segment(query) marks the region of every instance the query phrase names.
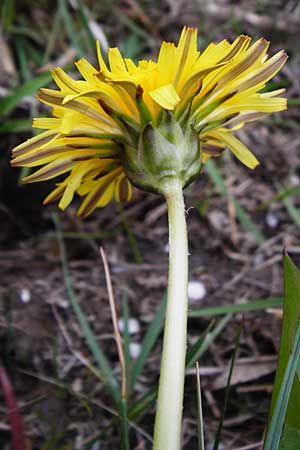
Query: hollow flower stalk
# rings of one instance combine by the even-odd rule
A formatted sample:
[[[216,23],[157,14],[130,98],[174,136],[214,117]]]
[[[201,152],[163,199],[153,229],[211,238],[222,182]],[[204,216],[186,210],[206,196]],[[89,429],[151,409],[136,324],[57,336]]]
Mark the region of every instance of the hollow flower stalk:
[[[60,68],[53,69],[53,78],[59,89],[41,89],[37,96],[39,100],[52,108],[52,117],[33,119],[33,126],[46,130],[13,149],[12,166],[41,167],[25,178],[23,182],[38,182],[60,177],[54,189],[45,199],[45,203],[58,200],[60,209],[65,209],[71,202],[75,194],[84,197],[77,214],[85,217],[114,198],[118,202],[129,201],[132,195],[132,187],[162,194],[167,200],[170,231],[170,255],[168,297],[154,439],[154,450],[179,450],[180,443],[186,343],[188,255],[183,195],[181,190],[199,176],[202,165],[211,157],[220,155],[227,148],[245,165],[253,170],[259,162],[248,148],[234,135],[246,123],[259,119],[270,113],[286,109],[286,99],[279,97],[285,90],[264,91],[266,84],[284,65],[287,55],[282,50],[268,59],[269,42],[262,38],[251,44],[251,37],[241,35],[231,43],[226,40],[211,44],[201,53],[197,48],[197,29],[184,28],[177,45],[167,42],[162,43],[157,60],[143,60],[136,64],[130,59],[124,58],[116,47],[108,50],[108,65],[104,59],[98,42],[97,49],[99,68],[95,68],[84,58],[75,63],[83,79],[75,81]]]

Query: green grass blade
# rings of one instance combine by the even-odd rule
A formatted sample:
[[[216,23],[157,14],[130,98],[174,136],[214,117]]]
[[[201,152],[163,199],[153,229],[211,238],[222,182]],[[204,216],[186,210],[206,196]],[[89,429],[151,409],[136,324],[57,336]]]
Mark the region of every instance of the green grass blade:
[[[284,204],[287,211],[291,219],[294,223],[294,224],[299,226],[300,224],[300,214],[296,207],[295,207],[291,198],[289,197],[285,197],[283,200],[283,204]]]
[[[300,98],[291,98],[293,99],[288,99],[288,106],[300,106]]]
[[[153,404],[157,396],[158,389],[158,385],[151,387],[146,393],[139,398],[131,405],[129,409],[128,414],[130,420],[134,420],[138,418],[148,407]]]
[[[130,450],[129,441],[129,423],[127,411],[127,403],[125,399],[122,399],[120,403],[120,407],[121,425],[121,449],[124,450]]]
[[[15,40],[15,44],[16,52],[18,60],[19,72],[20,73],[22,82],[24,82],[28,81],[31,77],[30,68],[29,70],[28,61],[28,57],[25,50],[25,46],[24,43],[26,42],[24,38],[20,36],[16,36]]]
[[[206,338],[203,343],[201,347],[201,351],[198,352],[198,358],[200,358],[206,351],[210,346],[216,339],[232,318],[232,314],[227,314],[226,316],[222,318],[212,331],[212,332],[207,334]]]
[[[158,385],[155,385],[148,390],[145,395],[141,396],[129,409],[129,416],[130,420],[134,420],[138,417],[148,408],[153,404],[157,396],[158,389]],[[229,314],[222,319],[216,326],[210,334],[210,332],[206,333],[210,329],[204,331],[205,337],[200,348],[197,348],[197,358],[203,355],[208,348],[215,340],[222,331],[229,321],[233,315]],[[187,355],[186,363],[192,360],[193,355],[195,355],[194,350],[193,352],[194,346]],[[158,312],[154,320],[156,320],[159,313]],[[164,301],[167,299],[165,297]],[[196,342],[195,346],[198,344]],[[164,309],[165,311],[165,304]],[[163,313],[164,316],[164,310]]]
[[[238,352],[241,334],[243,329],[243,323],[241,323],[238,332],[235,343],[235,345],[232,357],[226,386],[224,402],[220,419],[217,431],[213,448],[213,450],[218,450],[220,443],[223,426],[225,416],[227,408],[230,391],[230,387],[234,366]]]
[[[7,96],[0,100],[0,116],[5,115],[11,112],[20,101],[26,96],[30,96],[34,94],[38,89],[49,84],[52,79],[51,72],[46,72],[28,81],[22,85],[16,88]]]
[[[57,39],[59,36],[59,32],[61,25],[62,18],[61,17],[61,11],[59,7],[58,7],[55,13],[54,17],[52,21],[52,29],[47,42],[47,45],[44,52],[43,57],[43,62],[44,64],[49,61],[51,55],[53,50],[54,50]]]
[[[284,294],[283,319],[279,353],[278,362],[273,391],[269,417],[269,424],[270,424],[274,413],[275,407],[277,403],[285,372],[291,353],[294,334],[300,315],[300,272],[285,252],[283,259],[284,271]],[[295,376],[289,403],[286,415],[286,425],[296,430],[300,430],[300,395],[299,382]]]
[[[297,328],[292,351],[290,356],[283,376],[282,383],[279,390],[271,421],[268,430],[264,445],[264,450],[278,450],[282,434],[282,432],[289,403],[292,389],[295,378],[296,371],[300,361],[300,323],[298,322]],[[299,448],[300,441],[299,430],[295,434],[298,446],[294,448]],[[287,423],[290,432],[294,428]],[[292,447],[281,447],[290,450]],[[298,410],[298,418],[300,414],[300,410]],[[299,391],[299,386],[297,386],[297,387]]]
[[[53,214],[53,220],[55,225],[59,247],[64,280],[67,292],[72,306],[80,325],[88,345],[103,375],[107,388],[117,405],[118,405],[121,399],[119,386],[115,377],[110,367],[110,365],[105,355],[101,349],[91,328],[81,308],[76,295],[73,289],[69,272],[65,248],[61,230],[60,222],[57,214]]]
[[[59,0],[58,3],[61,17],[64,23],[66,33],[71,43],[76,51],[78,56],[83,57],[84,53],[82,47],[79,45],[78,40],[78,32],[76,32],[73,26],[74,21],[73,20],[70,14],[68,6],[68,2],[65,0]]]
[[[127,235],[128,241],[136,264],[140,264],[143,262],[143,258],[137,241],[132,231],[129,223],[127,217],[126,212],[124,208],[121,203],[117,202],[116,201],[116,205],[119,212],[122,224]]]
[[[92,49],[95,53],[96,43],[96,42],[93,34],[90,28],[89,23],[89,16],[87,12],[87,6],[83,4],[82,0],[77,0],[77,2],[78,10],[81,21],[86,33],[88,42],[90,49]]]
[[[280,201],[293,195],[299,195],[300,193],[300,186],[291,186],[293,187],[288,186],[281,189],[280,189],[278,193],[273,196],[270,200],[262,202],[257,208],[259,210],[265,209],[265,208],[269,207],[269,205],[275,202]]]
[[[31,130],[32,128],[32,119],[28,119],[24,118],[26,119],[13,119],[5,121],[4,123],[0,125],[0,133],[18,133]]]
[[[124,294],[122,301],[122,313],[124,325],[123,338],[123,346],[125,363],[126,371],[127,388],[127,392],[130,387],[128,381],[130,378],[130,350],[129,352],[130,346],[130,336],[128,326],[129,314],[128,299],[126,294]]]
[[[246,231],[250,233],[258,244],[262,244],[265,240],[265,237],[260,231],[249,215],[244,209],[238,201],[238,200],[233,197],[232,196],[232,200],[235,208],[236,214],[241,223]],[[209,159],[205,165],[206,170],[211,179],[216,186],[219,190],[222,196],[226,198],[228,197],[228,193],[227,188],[220,172],[212,159]]]
[[[196,365],[196,369],[197,389],[197,414],[198,436],[198,450],[205,450],[204,437],[204,430],[203,415],[202,406],[201,389],[200,376],[199,365],[197,361]]]
[[[249,311],[253,311],[270,308],[279,307],[283,305],[283,299],[279,297],[273,297],[275,298],[270,298],[254,300],[250,302],[241,304],[224,305],[215,307],[202,308],[202,309],[189,310],[188,315],[190,317],[205,317],[212,316],[221,315],[229,313],[237,313]]]
[[[196,362],[199,358],[200,357],[205,340],[211,330],[214,323],[214,320],[212,320],[204,331],[200,336],[192,347],[187,353],[186,360],[186,368],[190,368],[194,366]]]
[[[9,32],[12,24],[14,20],[16,12],[15,1],[13,0],[3,0],[3,1],[0,7],[1,19],[1,24],[5,32]]]
[[[161,330],[161,326],[165,315],[166,301],[166,295],[164,295],[161,302],[160,307],[155,316],[145,335],[141,345],[141,351],[138,357],[134,363],[132,367],[131,374],[131,387],[134,388],[136,381],[142,370],[146,361],[148,356],[157,340]]]

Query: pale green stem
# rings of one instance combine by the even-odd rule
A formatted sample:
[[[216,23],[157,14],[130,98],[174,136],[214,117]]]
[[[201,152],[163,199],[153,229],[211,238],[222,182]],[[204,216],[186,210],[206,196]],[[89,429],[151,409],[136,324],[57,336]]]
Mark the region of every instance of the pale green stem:
[[[167,304],[160,375],[156,415],[154,431],[154,443],[153,450],[180,450],[181,444],[181,429],[182,419],[186,350],[187,320],[187,294],[188,272],[188,246],[184,202],[181,186],[179,182],[174,182],[164,190],[168,208],[169,230],[169,268]]]

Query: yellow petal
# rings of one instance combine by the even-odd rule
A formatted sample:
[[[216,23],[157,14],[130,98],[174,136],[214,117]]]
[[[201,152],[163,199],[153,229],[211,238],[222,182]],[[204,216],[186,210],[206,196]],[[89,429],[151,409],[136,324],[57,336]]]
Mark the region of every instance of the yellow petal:
[[[194,62],[198,59],[199,53],[197,50],[197,29],[195,28],[184,27],[180,37],[177,49],[177,71],[175,80],[174,84],[177,86],[186,69],[190,70]]]
[[[59,203],[59,208],[63,210],[70,204],[73,199],[74,195],[76,191],[79,187],[81,183],[82,179],[93,163],[93,161],[87,161],[75,167],[72,171],[69,177],[65,180],[66,188],[61,199]]]
[[[97,84],[97,79],[96,75],[99,73],[86,59],[82,58],[80,60],[76,61],[76,63],[75,64],[81,74],[85,80],[91,83],[96,84]]]
[[[224,55],[219,62],[228,61],[233,58],[235,58],[245,51],[248,47],[251,41],[251,39],[249,36],[241,35],[240,34],[230,46],[229,48],[229,52]]]
[[[114,182],[116,177],[122,172],[123,168],[117,168],[117,169],[105,175],[98,180],[91,183],[92,189],[84,200],[79,209],[78,216],[85,217],[95,210],[98,207],[103,206],[109,202],[112,197],[114,189]]]
[[[123,58],[118,48],[110,48],[108,52],[108,57],[110,68],[112,73],[127,72],[127,69]]]
[[[176,91],[176,90],[172,84],[168,84],[160,87],[156,89],[149,92],[149,94],[154,101],[164,108],[169,110],[173,110],[176,106],[179,103],[180,99]]]
[[[70,170],[72,166],[72,160],[68,157],[64,156],[56,159],[32,174],[22,179],[24,183],[30,182],[34,182],[45,181],[60,175]]]
[[[101,72],[102,72],[105,77],[110,75],[110,71],[109,71],[102,55],[100,43],[98,40],[96,42],[97,56]]]
[[[45,117],[41,118],[33,118],[32,125],[33,128],[48,129],[56,129],[60,128],[61,120],[61,118],[52,118]]]
[[[161,68],[160,73],[160,80],[161,84],[167,84],[171,82],[175,79],[178,63],[176,59],[176,49],[174,44],[167,42],[163,42],[161,46],[158,58],[158,64]]]
[[[254,169],[259,163],[259,162],[249,149],[243,144],[227,130],[220,130],[214,131],[209,133],[209,135],[218,139],[225,144],[239,160],[250,169]]]
[[[52,129],[41,133],[27,140],[23,143],[14,148],[12,152],[14,157],[19,156],[26,153],[42,147],[48,143],[58,138],[59,132],[57,129]]]
[[[43,203],[45,205],[56,200],[61,197],[65,188],[65,184],[63,181],[62,183],[58,183],[56,188],[52,191],[50,193],[44,200]]]
[[[64,72],[61,68],[57,67],[52,70],[52,76],[55,82],[60,89],[66,93],[74,93],[80,92],[80,82],[72,79],[69,75]]]

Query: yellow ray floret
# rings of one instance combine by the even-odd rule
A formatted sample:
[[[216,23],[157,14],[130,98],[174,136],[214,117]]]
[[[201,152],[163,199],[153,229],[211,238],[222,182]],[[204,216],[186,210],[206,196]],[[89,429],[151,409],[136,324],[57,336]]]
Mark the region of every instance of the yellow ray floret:
[[[52,118],[33,118],[33,127],[45,130],[40,134],[17,146],[13,151],[12,165],[38,169],[25,178],[24,182],[44,181],[59,177],[56,187],[45,199],[45,203],[58,200],[60,209],[65,209],[77,195],[83,198],[78,215],[85,216],[114,199],[118,202],[128,201],[132,195],[132,183],[143,187],[144,169],[156,161],[172,160],[174,147],[174,165],[177,169],[181,156],[175,155],[177,145],[186,152],[189,146],[182,143],[182,138],[190,139],[198,159],[205,163],[208,158],[218,156],[227,148],[248,168],[254,169],[259,161],[234,133],[246,123],[262,118],[273,112],[285,110],[287,106],[286,99],[279,97],[285,90],[268,91],[265,84],[277,74],[286,61],[287,55],[282,50],[268,59],[269,42],[261,38],[252,44],[249,36],[240,35],[231,43],[226,40],[210,44],[201,52],[197,46],[197,29],[184,27],[177,44],[170,42],[163,42],[156,60],[141,60],[137,64],[128,58],[124,58],[117,48],[109,48],[106,61],[97,42],[98,69],[83,58],[75,63],[82,79],[73,79],[60,68],[53,69],[52,74],[58,89],[41,89],[37,95],[39,100],[52,108]],[[145,145],[153,143],[153,139],[162,146],[157,150],[162,156],[151,155]],[[170,177],[176,172],[163,168],[159,178],[165,173]],[[144,189],[157,191],[156,186],[149,186],[149,177]],[[164,158],[164,144],[168,152],[168,158]],[[200,140],[202,156],[197,150]],[[190,181],[183,177],[183,186]],[[184,168],[178,168],[179,173],[184,174]],[[188,154],[181,161],[189,161]],[[196,135],[196,146],[193,140]]]

